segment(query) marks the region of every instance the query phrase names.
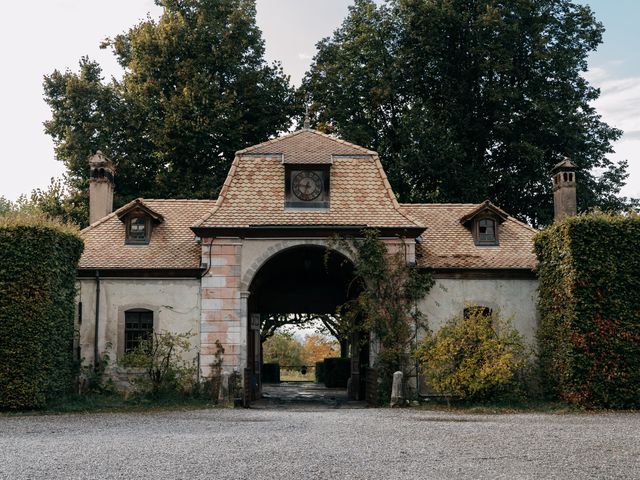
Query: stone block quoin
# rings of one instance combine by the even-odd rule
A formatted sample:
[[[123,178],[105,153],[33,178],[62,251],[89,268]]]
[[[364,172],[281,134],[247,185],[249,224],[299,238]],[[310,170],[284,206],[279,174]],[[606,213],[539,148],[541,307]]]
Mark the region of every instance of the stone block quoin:
[[[216,346],[216,339],[224,346],[223,365],[226,371],[241,370],[243,366],[240,361],[241,351],[241,327],[242,301],[240,293],[240,271],[242,242],[234,239],[218,239],[202,238],[202,261],[209,265],[208,271],[202,279],[200,333],[201,337],[200,364],[203,377],[209,376],[211,371],[210,365],[215,360]]]

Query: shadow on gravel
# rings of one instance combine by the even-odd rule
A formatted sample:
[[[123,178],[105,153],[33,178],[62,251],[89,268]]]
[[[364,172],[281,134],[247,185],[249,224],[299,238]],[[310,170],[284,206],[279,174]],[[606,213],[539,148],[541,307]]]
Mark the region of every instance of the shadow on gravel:
[[[366,408],[365,402],[354,402],[348,400],[346,389],[330,389],[318,384],[302,382],[284,382],[279,384],[267,384],[263,385],[263,397],[259,400],[252,403],[250,408],[267,409],[291,409],[295,410],[324,409],[353,408]]]
[[[431,422],[454,423],[475,423],[485,421],[481,419],[463,417],[453,417],[449,416],[445,417],[421,417],[412,417],[411,420],[426,422]]]

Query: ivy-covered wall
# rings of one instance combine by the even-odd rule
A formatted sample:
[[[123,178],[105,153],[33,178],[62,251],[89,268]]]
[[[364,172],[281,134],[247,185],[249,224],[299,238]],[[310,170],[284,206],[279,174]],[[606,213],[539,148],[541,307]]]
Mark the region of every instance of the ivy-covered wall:
[[[617,216],[601,213],[594,213],[567,219],[550,227],[537,235],[535,245],[538,260],[540,324],[538,336],[543,385],[548,395],[561,398],[583,406],[622,408],[640,406],[640,219],[639,215]]]
[[[83,243],[76,229],[40,217],[11,216],[0,218],[0,409],[18,409],[42,407],[52,397],[63,393],[72,387],[75,371],[73,352],[75,299],[75,281],[77,264],[83,249]]]

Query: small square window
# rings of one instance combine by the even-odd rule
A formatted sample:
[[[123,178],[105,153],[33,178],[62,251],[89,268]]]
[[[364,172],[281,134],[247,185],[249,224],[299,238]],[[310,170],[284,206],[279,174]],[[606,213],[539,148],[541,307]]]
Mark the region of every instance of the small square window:
[[[479,245],[497,245],[497,241],[496,222],[494,219],[485,219],[477,220],[476,243]]]
[[[145,216],[130,216],[126,223],[126,242],[134,244],[145,244],[149,242],[150,224],[149,219]]]

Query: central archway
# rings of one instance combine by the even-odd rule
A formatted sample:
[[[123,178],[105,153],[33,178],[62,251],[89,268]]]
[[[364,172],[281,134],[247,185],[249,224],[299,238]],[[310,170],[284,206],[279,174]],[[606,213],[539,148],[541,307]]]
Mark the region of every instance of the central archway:
[[[331,250],[324,246],[304,244],[290,247],[277,252],[269,258],[258,268],[249,285],[247,347],[247,369],[244,373],[250,377],[250,382],[245,384],[251,391],[249,401],[260,398],[262,392],[261,361],[260,319],[266,315],[299,314],[335,314],[338,307],[355,298],[360,292],[358,283],[355,279],[354,265],[346,256],[335,250]],[[362,400],[365,395],[364,369],[368,368],[368,342],[362,342],[358,339],[351,339],[350,357],[351,361],[351,386],[348,397],[353,400]]]

